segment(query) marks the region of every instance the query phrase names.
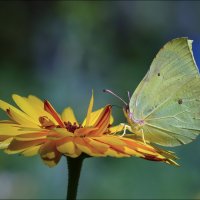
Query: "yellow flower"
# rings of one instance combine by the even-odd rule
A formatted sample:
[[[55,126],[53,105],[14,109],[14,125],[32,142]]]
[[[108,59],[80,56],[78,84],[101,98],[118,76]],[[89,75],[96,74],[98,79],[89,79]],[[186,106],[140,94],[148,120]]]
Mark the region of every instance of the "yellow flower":
[[[150,160],[166,162],[167,163],[177,165],[173,159],[177,158],[170,152],[165,151],[144,143],[138,140],[127,138],[117,134],[117,132],[124,130],[122,125],[111,127],[113,120],[111,113],[112,106],[108,105],[96,111],[92,112],[94,100],[93,95],[92,95],[85,120],[81,123],[78,123],[74,114],[73,110],[69,107],[64,110],[60,116],[46,99],[43,103],[43,101],[34,96],[30,95],[26,98],[18,95],[12,95],[13,99],[20,109],[16,108],[0,99],[0,108],[4,110],[9,116],[10,120],[0,121],[0,148],[5,149],[5,152],[9,154],[19,153],[29,157],[39,153],[45,163],[50,167],[56,165],[59,161],[62,155],[75,158],[84,153],[89,156],[102,157],[108,156],[117,157],[126,157],[135,156]]]

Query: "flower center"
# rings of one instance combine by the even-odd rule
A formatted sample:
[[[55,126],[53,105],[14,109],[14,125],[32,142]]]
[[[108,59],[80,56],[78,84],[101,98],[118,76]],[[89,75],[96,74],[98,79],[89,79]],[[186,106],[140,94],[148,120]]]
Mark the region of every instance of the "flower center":
[[[49,118],[45,116],[41,116],[40,118],[39,116],[39,121],[41,124],[42,128],[51,129],[57,128],[61,128],[61,126],[60,125],[56,125],[49,119],[47,119]],[[72,123],[68,121],[69,122],[64,122],[65,128],[70,132],[74,133],[75,130],[81,128],[83,128],[83,126],[79,124],[78,125],[75,121],[72,125]]]
[[[69,132],[73,132],[73,134],[75,130],[83,127],[75,122],[72,124],[72,123],[68,121],[69,122],[64,122],[66,128]]]

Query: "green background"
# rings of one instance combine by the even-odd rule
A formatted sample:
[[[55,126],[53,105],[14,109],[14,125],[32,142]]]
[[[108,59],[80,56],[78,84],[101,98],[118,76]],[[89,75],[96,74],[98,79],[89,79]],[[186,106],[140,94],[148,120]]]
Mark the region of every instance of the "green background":
[[[78,1],[74,2],[66,1],[0,1],[0,70],[0,98],[12,103],[11,96],[14,92],[23,96],[30,94],[36,95],[43,99],[48,99],[60,113],[68,105],[73,107],[80,122],[84,118],[93,88],[95,96],[95,109],[108,104],[123,106],[117,99],[102,92],[102,88],[109,88],[127,100],[127,90],[132,93],[149,68],[151,62],[158,51],[165,43],[173,38],[186,36],[194,40],[194,50],[196,61],[200,64],[200,2],[196,1],[100,1]],[[78,194],[78,199],[132,199],[137,198],[160,199],[185,198],[196,199],[200,198],[200,137],[194,143],[179,147],[170,149],[178,154],[181,167],[175,167],[162,163],[158,163],[135,158],[91,158],[85,160],[81,176]],[[0,198],[7,199],[15,198],[24,199],[30,198],[40,199],[44,198],[51,199],[66,198],[67,170],[65,157],[55,168],[49,168],[43,164],[38,156],[28,158],[17,155],[7,155],[0,152]],[[121,109],[114,106],[115,123],[126,122]],[[5,119],[6,115],[1,111],[0,118]]]

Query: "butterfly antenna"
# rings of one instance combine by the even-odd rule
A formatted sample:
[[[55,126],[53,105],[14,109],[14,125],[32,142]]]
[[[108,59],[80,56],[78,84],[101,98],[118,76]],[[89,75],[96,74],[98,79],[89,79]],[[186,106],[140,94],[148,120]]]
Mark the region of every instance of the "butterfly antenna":
[[[128,95],[129,103],[131,98],[130,96],[130,92],[128,91],[127,91]]]
[[[116,94],[110,90],[106,89],[103,89],[103,92],[112,94],[113,95],[120,100],[127,106],[129,105],[120,97]]]

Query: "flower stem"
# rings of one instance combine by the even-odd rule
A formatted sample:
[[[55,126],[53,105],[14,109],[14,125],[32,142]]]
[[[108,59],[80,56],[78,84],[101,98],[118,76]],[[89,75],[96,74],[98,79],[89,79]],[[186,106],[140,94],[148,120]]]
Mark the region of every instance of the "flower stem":
[[[76,158],[67,157],[68,169],[68,181],[67,196],[66,200],[76,200],[78,185],[79,180],[81,171],[82,164],[85,157],[86,156],[80,156]]]

